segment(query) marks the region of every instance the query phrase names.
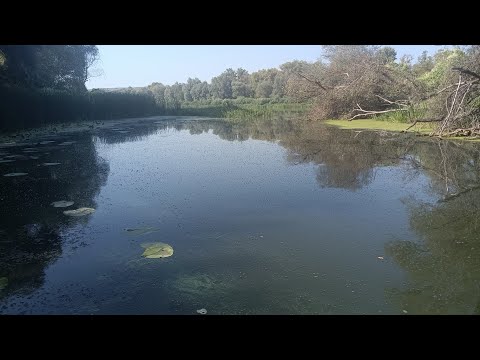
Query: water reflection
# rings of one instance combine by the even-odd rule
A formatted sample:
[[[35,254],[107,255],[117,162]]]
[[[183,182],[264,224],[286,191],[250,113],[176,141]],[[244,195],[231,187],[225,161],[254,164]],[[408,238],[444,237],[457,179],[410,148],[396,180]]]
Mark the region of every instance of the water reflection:
[[[25,177],[11,178],[0,177],[0,209],[2,221],[0,225],[0,276],[8,278],[8,287],[0,292],[0,297],[17,292],[28,293],[43,285],[45,268],[61,256],[64,240],[61,234],[64,230],[78,223],[85,223],[89,220],[84,218],[73,219],[67,217],[61,212],[66,209],[52,207],[51,202],[67,199],[75,202],[76,205],[96,208],[95,198],[101,186],[105,184],[108,176],[109,166],[104,160],[98,157],[93,143],[89,134],[75,135],[76,142],[70,145],[58,145],[68,138],[56,138],[52,140],[40,139],[20,146],[4,145],[1,149],[3,156],[16,156],[17,161],[1,165],[1,173],[16,172],[25,172],[29,174]],[[21,156],[25,149],[35,149],[33,158]],[[40,166],[44,162],[57,162],[61,165],[48,167]],[[41,140],[47,142],[45,145],[40,144]]]
[[[24,177],[0,177],[0,277],[9,279],[0,291],[0,313],[22,313],[14,299],[31,299],[31,313],[59,312],[64,313],[190,313],[209,304],[209,313],[312,313],[475,313],[480,295],[480,247],[478,235],[480,196],[480,146],[384,132],[342,130],[316,122],[285,119],[240,121],[172,119],[128,121],[96,130],[32,140],[27,144],[3,144],[0,159],[16,161],[0,163],[1,173],[26,172]],[[176,254],[160,263],[149,263],[142,259],[139,241],[165,241],[173,246]],[[82,218],[70,218],[49,204],[61,200],[75,201],[73,208],[88,207],[103,210]],[[121,233],[123,227],[160,227],[159,232],[133,238]],[[48,286],[66,297],[49,298]],[[79,254],[70,264],[66,259],[66,250]],[[59,166],[37,166],[46,162],[59,162]],[[78,285],[61,285],[74,279]]]
[[[442,141],[437,140],[427,146],[423,143],[416,147],[411,165],[429,175],[431,190],[438,194],[438,203],[428,204],[413,198],[407,199],[406,203],[410,214],[410,226],[420,237],[422,241],[418,243],[396,240],[386,245],[386,250],[398,264],[408,271],[411,281],[406,289],[391,288],[387,290],[388,297],[398,306],[407,311],[420,314],[437,314],[448,313],[467,314],[478,313],[478,305],[480,297],[480,289],[478,285],[480,280],[480,236],[480,187],[479,148],[475,146]]]

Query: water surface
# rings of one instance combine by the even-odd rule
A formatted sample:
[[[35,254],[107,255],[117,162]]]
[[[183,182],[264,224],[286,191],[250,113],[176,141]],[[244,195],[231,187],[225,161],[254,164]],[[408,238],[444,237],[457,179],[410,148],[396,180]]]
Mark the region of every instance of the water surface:
[[[471,314],[480,311],[480,299],[479,178],[480,147],[402,134],[337,129],[314,122],[283,119],[251,121],[233,124],[221,120],[171,119],[135,120],[108,128],[37,138],[0,145],[0,159],[13,161],[0,162],[0,314],[196,314],[200,308],[211,314]],[[163,259],[144,259],[142,243],[163,242],[173,246],[174,255]],[[95,208],[95,213],[81,217],[68,217],[63,212],[81,207]],[[56,208],[50,203],[63,200],[75,202],[68,208]],[[22,176],[2,176],[13,173],[28,173]]]

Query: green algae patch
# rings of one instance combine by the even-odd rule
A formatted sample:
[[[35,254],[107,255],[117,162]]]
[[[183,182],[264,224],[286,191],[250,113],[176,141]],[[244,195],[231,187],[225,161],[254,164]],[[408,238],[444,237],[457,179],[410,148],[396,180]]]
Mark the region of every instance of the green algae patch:
[[[354,120],[350,121],[346,120],[326,120],[325,123],[329,125],[333,125],[345,129],[372,130],[378,130],[393,131],[398,132],[405,131],[411,124],[405,123],[391,122],[368,119],[365,120]],[[408,130],[408,132],[430,133],[433,129],[431,125],[423,124],[416,124],[415,126]]]
[[[147,243],[141,244],[141,246],[146,249],[142,255],[143,257],[152,259],[153,258],[162,258],[169,257],[173,255],[173,248],[169,245],[164,243],[158,242],[154,243]]]
[[[159,231],[160,229],[152,227],[144,227],[142,228],[126,228],[125,230],[128,234],[133,236],[144,235]]]
[[[24,173],[18,172],[20,173],[8,173],[2,176],[7,177],[11,177],[24,176],[28,175],[28,173]]]
[[[95,212],[95,210],[96,209],[83,207],[78,209],[73,210],[69,210],[62,212],[66,215],[69,216],[78,217],[87,215],[91,214]]]
[[[56,201],[51,203],[52,206],[58,208],[68,207],[74,204],[74,202],[72,201],[60,200],[62,201]]]

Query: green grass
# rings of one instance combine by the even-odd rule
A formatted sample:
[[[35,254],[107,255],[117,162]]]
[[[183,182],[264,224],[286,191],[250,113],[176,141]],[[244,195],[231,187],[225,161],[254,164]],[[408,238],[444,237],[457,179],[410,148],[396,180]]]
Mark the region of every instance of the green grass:
[[[346,129],[360,129],[395,131],[403,131],[410,125],[405,123],[397,122],[391,122],[383,120],[383,121],[371,119],[361,119],[352,121],[344,120],[326,120],[325,123],[336,126]],[[431,125],[425,124],[417,124],[409,130],[409,132],[430,133],[432,129]]]
[[[460,136],[456,137],[449,136],[451,137],[442,137],[443,139],[450,140],[458,140],[468,142],[480,142],[480,138],[473,138]]]
[[[336,126],[345,129],[368,130],[383,130],[397,132],[403,131],[410,125],[408,124],[396,122],[389,122],[384,120],[366,119],[364,120],[354,120],[350,121],[346,120],[326,120],[325,124]],[[429,134],[433,129],[432,124],[418,124],[407,131],[409,132],[414,132],[422,134]],[[445,140],[458,140],[468,142],[480,142],[480,138],[458,137],[451,137],[441,137]]]
[[[280,114],[285,115],[296,115],[304,113],[309,109],[309,105],[302,103],[268,103],[250,102],[252,103],[237,102],[234,100],[217,103],[212,103],[208,104],[196,102],[182,103],[181,108],[175,111],[175,115],[190,116],[200,116],[233,119],[264,118],[270,118]]]
[[[272,104],[266,104],[262,105],[250,104],[245,104],[237,105],[238,108],[227,111],[225,116],[228,119],[259,118],[262,117],[270,118],[279,114],[286,115],[297,115],[306,112],[309,108],[307,104],[289,103],[276,103]]]

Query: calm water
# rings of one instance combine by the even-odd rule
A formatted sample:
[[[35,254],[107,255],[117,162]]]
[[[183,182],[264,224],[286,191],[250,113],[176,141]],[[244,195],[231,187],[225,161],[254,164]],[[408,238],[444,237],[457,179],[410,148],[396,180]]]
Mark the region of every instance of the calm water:
[[[199,308],[213,314],[472,314],[480,311],[480,147],[402,134],[341,130],[316,123],[281,119],[232,125],[218,120],[178,119],[136,120],[101,130],[22,140],[0,146],[0,160],[0,172],[0,314],[196,314]],[[159,241],[172,245],[175,254],[162,259],[144,259],[142,244]],[[81,207],[95,208],[95,213],[81,217],[67,217],[62,211]],[[63,199],[76,202],[69,208],[56,208],[49,204]],[[17,171],[28,175],[13,177],[2,176]]]

